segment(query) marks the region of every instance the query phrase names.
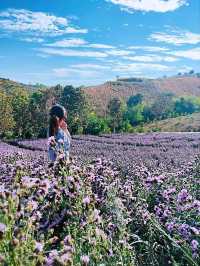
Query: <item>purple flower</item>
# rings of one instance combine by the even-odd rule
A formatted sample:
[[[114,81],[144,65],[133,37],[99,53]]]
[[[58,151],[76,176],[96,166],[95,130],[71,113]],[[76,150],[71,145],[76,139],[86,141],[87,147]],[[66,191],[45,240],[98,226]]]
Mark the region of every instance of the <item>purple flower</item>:
[[[82,255],[81,257],[81,261],[84,265],[88,265],[89,261],[89,256],[87,255]]]
[[[191,243],[191,247],[193,252],[196,252],[198,249],[199,244],[197,240],[192,240]]]
[[[66,179],[68,182],[74,182],[74,177],[72,176],[67,176]]]
[[[0,233],[3,233],[1,234],[5,233],[6,227],[6,225],[2,223],[0,223]]]
[[[52,136],[48,138],[47,145],[52,147],[56,145],[56,141],[54,136]]]
[[[144,224],[145,224],[149,221],[151,217],[149,212],[147,210],[142,212],[142,216]]]
[[[163,182],[165,178],[165,176],[161,175],[155,177],[155,181],[157,181],[159,183],[163,183]]]
[[[198,200],[194,200],[192,204],[192,208],[198,209],[197,210],[199,213],[200,215],[200,201]]]
[[[87,204],[86,205],[90,203],[90,197],[89,196],[85,196],[87,197],[83,198],[83,204]]]
[[[163,213],[163,217],[161,218],[168,218],[170,216],[171,212],[170,210],[166,208]]]
[[[176,190],[175,188],[172,188],[164,190],[162,194],[163,198],[167,200],[168,202],[170,200],[171,194],[172,194],[177,191]]]
[[[67,253],[63,254],[60,258],[61,262],[65,264],[66,263],[71,261],[71,254],[70,253]]]
[[[161,208],[159,206],[155,206],[154,209],[154,210],[156,214],[156,216],[161,216],[163,212]]]
[[[182,189],[178,194],[178,196],[177,200],[179,203],[183,203],[187,202],[187,201],[192,199],[192,198],[186,189]]]
[[[191,234],[190,232],[190,228],[189,225],[184,223],[185,224],[181,224],[178,228],[179,233],[186,239],[188,239]]]
[[[67,235],[64,239],[64,244],[67,245],[72,245],[73,241],[73,240],[71,236],[72,235]]]
[[[38,252],[42,252],[44,244],[40,243],[41,242],[36,242],[35,245],[35,250]]]
[[[167,230],[171,233],[174,231],[175,227],[175,223],[173,222],[168,223],[166,224]]]
[[[191,231],[196,235],[199,235],[200,233],[200,232],[197,228],[193,227],[190,227]]]

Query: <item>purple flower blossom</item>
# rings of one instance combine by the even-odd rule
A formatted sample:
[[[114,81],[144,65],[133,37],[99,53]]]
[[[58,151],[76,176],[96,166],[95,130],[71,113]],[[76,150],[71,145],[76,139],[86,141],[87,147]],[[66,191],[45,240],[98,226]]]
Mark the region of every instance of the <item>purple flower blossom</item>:
[[[85,196],[87,197],[83,198],[83,204],[87,204],[86,205],[90,203],[90,197],[89,196]]]
[[[185,224],[181,224],[178,228],[178,232],[181,234],[183,238],[187,239],[191,236],[190,229],[189,225],[184,223]]]
[[[162,183],[164,181],[165,177],[164,175],[158,175],[160,176],[156,176],[155,179],[158,183]]]
[[[67,252],[68,253],[63,253],[65,254],[61,255],[60,260],[62,263],[66,264],[66,263],[71,261],[71,254]]]
[[[200,215],[200,201],[198,200],[194,200],[192,204],[192,208],[196,209],[197,210],[199,215]]]
[[[194,227],[190,227],[191,231],[196,235],[198,235],[196,236],[200,235],[200,230]]]
[[[196,240],[192,240],[191,243],[191,247],[193,252],[197,252],[199,245],[198,241]]]
[[[162,215],[163,213],[163,211],[161,207],[156,205],[154,208],[154,210],[157,217],[158,215],[158,217]]]
[[[184,203],[192,199],[191,195],[188,193],[187,189],[182,189],[178,194],[177,201],[180,203]]]
[[[172,194],[176,192],[176,189],[174,188],[170,188],[165,190],[164,190],[162,194],[163,198],[167,200],[168,201],[169,201],[171,197],[171,193]]]
[[[88,265],[90,260],[88,255],[82,255],[81,257],[81,261],[84,265]]]
[[[74,182],[74,177],[72,176],[66,176],[66,180],[69,182]]]
[[[71,245],[73,243],[73,239],[72,239],[71,235],[67,235],[64,239],[64,244],[67,245]]]
[[[35,250],[38,252],[42,252],[43,250],[43,246],[45,245],[39,242],[36,242],[35,245]]]
[[[48,138],[47,145],[52,147],[56,145],[56,141],[54,136],[52,136]]]
[[[176,227],[176,224],[173,222],[168,223],[166,225],[167,229],[171,234],[173,232]]]
[[[145,224],[149,221],[151,217],[150,213],[146,210],[145,210],[143,211],[142,212],[142,216],[144,224]]]
[[[6,229],[6,225],[2,223],[0,223],[0,233],[3,233],[1,234],[5,233]]]

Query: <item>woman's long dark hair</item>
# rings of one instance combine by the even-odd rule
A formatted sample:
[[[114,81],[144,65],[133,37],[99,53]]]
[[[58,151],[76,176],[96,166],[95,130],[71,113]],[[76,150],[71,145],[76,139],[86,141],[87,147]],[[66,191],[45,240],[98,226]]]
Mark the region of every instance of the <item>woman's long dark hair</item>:
[[[63,106],[56,104],[58,105],[54,105],[51,109],[49,115],[50,115],[49,124],[49,137],[53,136],[57,133],[59,126],[59,120],[63,118],[66,118],[66,111],[64,107]]]

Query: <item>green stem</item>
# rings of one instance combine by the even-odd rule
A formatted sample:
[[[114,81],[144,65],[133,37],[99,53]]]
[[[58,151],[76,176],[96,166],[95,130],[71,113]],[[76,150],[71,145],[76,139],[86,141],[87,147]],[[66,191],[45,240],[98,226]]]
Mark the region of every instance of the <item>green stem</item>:
[[[166,233],[156,221],[152,219],[153,224],[155,225],[156,229],[166,237],[179,249],[180,249],[185,256],[188,262],[189,264],[190,262],[190,265],[194,266],[198,266],[198,265],[185,250],[179,245],[177,243],[171,236]]]

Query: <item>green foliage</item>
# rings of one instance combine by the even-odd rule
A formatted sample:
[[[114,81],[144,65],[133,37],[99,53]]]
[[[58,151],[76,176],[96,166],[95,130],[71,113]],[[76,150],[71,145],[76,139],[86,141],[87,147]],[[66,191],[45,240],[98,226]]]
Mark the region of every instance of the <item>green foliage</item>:
[[[6,134],[6,132],[13,129],[15,124],[14,118],[13,115],[13,111],[11,97],[9,96],[5,93],[1,91],[0,92],[0,112],[1,116],[0,121],[0,135]]]
[[[195,111],[200,111],[200,97],[190,96],[186,96],[188,97],[184,97],[185,99],[190,101],[195,107]]]
[[[123,115],[126,109],[126,107],[123,101],[120,99],[116,97],[111,99],[108,105],[109,125],[112,131],[113,132],[120,131],[122,123],[123,123]]]
[[[42,136],[47,135],[43,133],[47,127],[47,119],[48,121],[47,114],[45,97],[45,92],[41,91],[36,91],[31,95],[29,105],[29,111],[31,123],[30,132],[31,135],[36,136]]]
[[[132,107],[142,103],[143,95],[139,94],[134,95],[130,96],[127,102],[127,106],[130,107]]]
[[[27,132],[28,132],[30,124],[30,115],[28,111],[29,105],[29,96],[28,92],[24,89],[20,88],[14,88],[11,93],[11,100],[13,111],[13,116],[15,121],[14,134],[16,136],[21,137],[25,137]]]
[[[127,109],[126,115],[131,125],[134,126],[142,122],[143,120],[144,122],[143,109],[144,111],[144,106],[143,104],[139,104],[137,105]]]
[[[154,119],[164,119],[168,117],[171,112],[173,112],[174,109],[173,94],[169,93],[163,93],[159,95],[156,100],[153,104],[150,109],[151,114]]]
[[[84,128],[84,133],[87,134],[97,135],[101,133],[109,133],[110,130],[109,129],[107,124],[107,120],[106,122],[105,119],[102,118],[97,116],[94,112],[93,112],[89,114],[87,120],[87,125],[85,129]]]
[[[175,102],[175,107],[174,109],[176,114],[180,115],[183,114],[191,114],[195,112],[196,108],[195,109],[195,105],[190,99],[186,99],[182,97]]]
[[[143,109],[143,113],[142,113],[144,118],[144,122],[149,122],[154,120],[154,116],[151,109],[151,106],[146,105],[146,107],[145,105]]]
[[[5,233],[3,238],[1,239],[0,248],[1,257],[0,258],[1,265],[5,265],[16,266],[14,265],[23,266],[34,266],[38,264],[36,263],[41,263],[41,259],[39,254],[33,256],[34,251],[36,242],[33,237],[33,227],[31,219],[25,218],[24,219],[20,229],[16,230],[16,222],[18,218],[18,214],[17,209],[19,205],[20,198],[16,194],[16,197],[14,198],[10,196],[6,199],[6,214],[0,211],[0,220],[2,225],[3,223],[6,227]],[[5,206],[5,199],[1,198],[0,203]]]
[[[79,88],[75,88],[72,86],[65,86],[61,95],[60,102],[66,109],[68,113],[68,118],[69,128],[71,132],[75,134],[80,133],[87,124],[87,122],[88,104],[85,95],[80,87]],[[79,128],[81,127],[82,129]]]

